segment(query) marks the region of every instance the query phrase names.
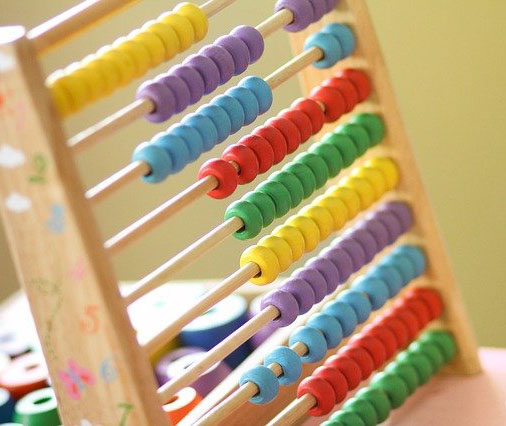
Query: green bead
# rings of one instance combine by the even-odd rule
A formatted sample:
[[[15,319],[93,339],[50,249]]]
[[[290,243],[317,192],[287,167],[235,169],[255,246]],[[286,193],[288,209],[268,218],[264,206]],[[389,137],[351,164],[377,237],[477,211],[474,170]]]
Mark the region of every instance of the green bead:
[[[418,375],[414,366],[405,361],[398,361],[389,364],[385,369],[385,371],[392,373],[398,376],[403,380],[407,387],[410,395],[415,391],[417,387],[421,385]]]
[[[324,143],[316,143],[310,147],[309,151],[320,156],[325,162],[328,168],[329,172],[329,177],[332,178],[336,176],[343,168],[343,160],[341,155],[337,148],[330,144]]]
[[[391,406],[390,402],[386,393],[380,389],[364,388],[357,392],[356,396],[354,397],[366,400],[371,403],[375,410],[378,419],[378,423],[385,421],[388,417],[391,410]]]
[[[430,342],[416,341],[409,346],[408,350],[413,351],[419,352],[427,357],[431,363],[433,368],[433,372],[436,373],[444,364],[444,360],[442,352],[436,344]]]
[[[457,349],[455,341],[451,333],[444,331],[437,331],[429,331],[423,334],[419,340],[422,341],[426,341],[434,343],[440,349],[446,363],[450,362],[454,357],[456,355]]]
[[[359,154],[355,145],[352,139],[348,136],[344,134],[331,133],[327,133],[323,138],[322,143],[326,144],[330,144],[338,149],[342,157],[344,163],[344,167],[348,167],[355,161]]]
[[[371,145],[371,141],[369,135],[364,127],[357,124],[347,123],[337,127],[335,130],[336,133],[346,135],[350,137],[354,143],[357,149],[359,156],[363,155]]]
[[[261,211],[251,202],[244,200],[237,200],[230,205],[225,212],[224,219],[227,220],[234,217],[240,217],[244,223],[244,226],[239,230],[234,233],[235,237],[242,240],[245,240],[253,238],[259,234],[263,226],[263,221]]]
[[[375,375],[371,382],[370,386],[371,388],[382,389],[387,395],[391,404],[392,408],[397,408],[401,406],[407,398],[408,394],[408,389],[406,385],[402,379],[396,375],[391,373],[382,372]]]
[[[269,180],[278,182],[285,186],[290,194],[291,202],[291,208],[295,208],[297,206],[302,202],[304,195],[304,191],[301,183],[296,176],[292,173],[288,171],[278,171],[270,175]]]
[[[331,421],[336,421],[346,426],[365,426],[364,422],[359,415],[351,411],[347,410],[340,410],[332,415],[330,418]]]
[[[274,203],[270,197],[266,194],[262,192],[254,191],[250,191],[242,197],[242,199],[254,204],[261,212],[263,226],[264,228],[271,224],[274,220],[275,216],[275,207]]]
[[[342,423],[334,420],[328,420],[320,424],[320,426],[346,426]]]
[[[416,372],[417,372],[420,384],[423,385],[429,381],[433,373],[432,365],[426,356],[416,353],[405,351],[397,356],[396,360],[400,361],[404,361],[410,364],[414,367]]]
[[[51,388],[44,388],[39,390],[31,392],[25,396],[16,403],[14,416],[13,420],[26,426],[53,426],[61,424],[57,410],[57,401],[54,392]]]
[[[276,218],[279,218],[285,215],[290,209],[291,203],[291,199],[290,194],[283,184],[275,181],[270,181],[268,180],[258,185],[255,190],[266,194],[270,197],[274,203],[276,212]]]
[[[302,185],[305,199],[312,195],[316,189],[316,180],[314,175],[310,168],[305,164],[297,162],[290,162],[281,169],[284,171],[288,171],[296,176]]]
[[[308,152],[304,152],[296,156],[294,160],[301,163],[305,164],[310,168],[313,173],[315,177],[316,185],[316,189],[321,188],[327,181],[329,177],[329,171],[327,166],[324,160],[319,156],[313,153]]]
[[[378,419],[375,408],[370,402],[365,399],[355,397],[350,399],[343,405],[343,409],[347,409],[357,414],[362,420],[366,426],[374,426],[378,423]]]
[[[384,137],[385,133],[385,125],[381,117],[377,114],[366,113],[362,113],[353,117],[349,122],[360,125],[364,127],[368,133],[370,138],[370,146],[374,146],[381,142]]]

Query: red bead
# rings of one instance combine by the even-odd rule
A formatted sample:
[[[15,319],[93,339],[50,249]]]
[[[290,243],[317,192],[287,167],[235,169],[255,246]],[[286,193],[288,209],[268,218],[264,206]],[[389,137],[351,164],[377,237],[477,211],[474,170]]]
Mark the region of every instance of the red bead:
[[[394,305],[395,307],[399,306],[403,306],[407,308],[413,312],[417,317],[421,324],[423,329],[430,321],[430,314],[429,310],[427,306],[423,301],[418,298],[408,298],[404,297],[401,299],[396,301]]]
[[[48,372],[42,355],[38,353],[28,353],[15,358],[12,362],[2,369],[0,373],[0,386],[8,390],[13,398],[16,400],[33,391],[46,387],[47,385]]]
[[[285,109],[280,112],[277,116],[285,118],[293,122],[297,127],[300,133],[301,137],[301,143],[306,142],[313,134],[312,130],[312,126],[310,118],[303,112],[299,110],[295,109]]]
[[[351,347],[361,347],[367,351],[371,356],[373,360],[375,369],[379,368],[383,365],[386,360],[386,350],[381,341],[375,337],[368,335],[363,335],[361,334],[356,336],[347,344]]]
[[[311,394],[317,401],[315,406],[307,412],[312,416],[321,416],[331,412],[336,402],[334,392],[332,386],[325,380],[319,377],[309,376],[300,383],[297,390],[297,397],[300,398],[306,394]]]
[[[256,135],[260,136],[267,140],[270,144],[273,150],[274,154],[274,165],[279,163],[286,157],[287,153],[287,143],[285,138],[282,132],[275,127],[269,125],[265,125],[255,129],[252,133]]]
[[[430,315],[431,320],[438,318],[441,314],[443,309],[443,303],[440,295],[438,291],[434,289],[426,288],[416,288],[407,292],[405,295],[406,298],[417,297],[421,298],[427,305],[429,309]]]
[[[274,152],[271,146],[267,140],[262,137],[255,135],[247,135],[240,140],[239,144],[245,145],[253,150],[257,158],[259,166],[259,173],[264,173],[272,167],[274,163]]]
[[[221,157],[223,160],[235,162],[239,167],[238,176],[238,183],[242,185],[252,182],[256,178],[259,173],[259,163],[254,151],[248,146],[240,144],[233,144],[224,151]]]
[[[313,135],[317,133],[322,129],[324,122],[324,114],[322,109],[318,103],[314,100],[309,98],[301,98],[291,103],[291,108],[300,110],[306,114],[310,118],[312,125],[312,131]]]
[[[359,102],[363,101],[370,95],[371,89],[371,84],[369,79],[367,75],[363,71],[356,69],[345,69],[340,71],[335,75],[338,77],[342,77],[350,80],[351,82],[357,89]]]
[[[217,199],[222,199],[231,195],[237,187],[238,183],[238,177],[236,169],[229,162],[222,159],[211,159],[204,163],[199,170],[198,177],[199,180],[209,175],[214,176],[218,181],[218,186],[207,193],[210,197]]]
[[[327,381],[332,387],[334,391],[335,395],[336,404],[344,400],[348,391],[348,383],[345,377],[339,369],[326,365],[318,367],[312,374],[315,377],[319,377]]]
[[[266,125],[272,126],[278,129],[283,135],[287,144],[287,152],[288,154],[292,153],[297,150],[301,142],[301,136],[299,131],[296,125],[291,121],[285,118],[281,117],[275,117],[266,121]]]
[[[349,357],[353,359],[358,365],[360,369],[361,373],[361,380],[365,380],[370,376],[374,369],[374,362],[370,354],[363,348],[359,346],[354,346],[352,347],[347,345],[343,349],[338,352],[338,355],[344,355]]]
[[[311,92],[310,97],[311,99],[322,102],[325,107],[324,116],[327,123],[336,121],[339,118],[345,113],[345,101],[343,96],[339,90],[330,87],[318,86]]]
[[[397,343],[396,337],[390,329],[385,326],[377,324],[370,324],[361,330],[361,333],[365,335],[374,337],[380,340],[384,347],[386,352],[386,358],[390,359],[396,352],[400,348]]]
[[[325,81],[320,85],[331,87],[339,90],[342,95],[345,101],[345,112],[350,112],[355,107],[358,102],[358,93],[357,89],[350,80],[345,78],[339,77],[333,77]]]
[[[401,321],[407,326],[408,332],[408,338],[411,342],[417,335],[421,328],[420,322],[414,313],[408,309],[404,307],[400,307],[392,309],[391,314],[397,318]]]
[[[401,349],[407,346],[409,342],[409,331],[406,325],[402,321],[397,318],[393,316],[387,316],[385,317],[378,317],[378,320],[373,321],[372,325],[377,326],[383,326],[390,330],[394,334],[397,344],[397,348]]]
[[[355,389],[359,385],[361,381],[362,374],[359,366],[353,358],[341,354],[339,355],[333,355],[325,361],[325,365],[327,365],[338,369],[343,374],[347,381],[349,390]]]

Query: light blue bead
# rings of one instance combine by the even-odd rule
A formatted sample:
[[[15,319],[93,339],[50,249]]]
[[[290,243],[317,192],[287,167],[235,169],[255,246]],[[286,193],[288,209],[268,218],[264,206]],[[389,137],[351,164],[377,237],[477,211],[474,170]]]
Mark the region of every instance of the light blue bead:
[[[238,100],[242,107],[245,115],[244,125],[248,125],[255,121],[259,114],[259,104],[257,99],[253,92],[248,88],[239,86],[235,86],[235,87],[228,89],[225,94],[233,97]]]
[[[338,41],[341,47],[342,51],[342,55],[340,59],[343,59],[350,55],[354,51],[356,43],[355,42],[355,37],[351,30],[347,25],[336,23],[332,23],[322,28],[321,32],[333,35]]]
[[[217,105],[221,107],[225,110],[228,115],[231,122],[231,134],[235,133],[243,127],[245,122],[245,116],[244,111],[241,105],[237,99],[231,96],[227,95],[220,95],[213,99],[212,103]]]
[[[172,134],[179,137],[183,139],[190,153],[189,160],[191,163],[200,157],[204,151],[204,141],[202,137],[198,131],[194,128],[187,125],[178,123],[172,126],[168,129],[168,133]]]
[[[342,292],[339,296],[339,300],[348,303],[354,310],[357,315],[358,322],[361,323],[365,322],[368,318],[372,310],[372,306],[368,298],[364,294],[363,292],[350,289]]]
[[[169,154],[164,149],[149,142],[143,142],[137,146],[132,156],[132,162],[139,161],[147,163],[150,168],[150,174],[144,175],[142,179],[146,182],[151,183],[157,183],[163,181],[170,173],[172,169],[172,160]]]
[[[343,332],[344,338],[352,334],[357,326],[358,322],[357,314],[356,314],[354,309],[348,303],[340,301],[339,298],[336,301],[330,302],[323,307],[322,312],[329,314],[335,317],[339,322],[341,326]]]
[[[204,151],[206,152],[212,149],[218,142],[218,133],[217,129],[212,120],[208,117],[201,114],[193,113],[188,115],[183,119],[182,124],[188,125],[196,130],[201,136],[203,140],[204,144]]]
[[[382,280],[386,283],[389,290],[389,298],[396,296],[403,287],[403,278],[398,269],[391,265],[385,264],[381,262],[369,270],[368,276],[372,278],[377,278]]]
[[[282,366],[283,374],[277,378],[280,384],[286,386],[296,382],[302,373],[302,362],[300,357],[291,349],[285,346],[280,346],[273,349],[264,359],[264,366],[268,367],[271,364],[276,363]]]
[[[398,270],[402,277],[403,281],[403,286],[407,285],[416,275],[414,266],[407,256],[401,254],[397,254],[392,253],[388,257],[382,264],[390,265],[394,267]]]
[[[324,336],[322,332],[315,328],[307,326],[302,326],[293,331],[289,339],[289,345],[291,346],[298,342],[305,344],[308,349],[308,353],[301,357],[302,363],[312,363],[317,362],[323,359],[327,350],[327,344]]]
[[[340,60],[343,55],[339,41],[333,35],[326,33],[319,32],[313,34],[306,39],[304,46],[304,50],[307,50],[313,47],[316,47],[321,49],[323,53],[323,57],[316,61],[312,64],[317,68],[323,69],[332,67]]]
[[[325,313],[316,313],[310,317],[307,323],[308,326],[315,328],[321,331],[325,338],[327,345],[327,349],[335,348],[341,341],[343,337],[343,333],[342,328],[339,322],[335,317]]]
[[[367,277],[362,277],[353,282],[352,288],[356,290],[362,291],[367,294],[371,303],[373,310],[377,310],[383,306],[388,299],[389,295],[389,291],[386,283],[379,279]]]
[[[393,253],[398,254],[404,255],[411,260],[414,267],[415,277],[421,276],[425,272],[426,268],[426,257],[424,251],[419,247],[414,246],[410,245],[403,245],[396,248]]]
[[[171,158],[172,162],[172,169],[170,174],[174,174],[178,172],[184,168],[190,161],[190,152],[183,139],[177,136],[167,133],[163,133],[154,139],[152,143],[164,149],[168,153]]]
[[[221,106],[215,105],[211,103],[211,104],[204,105],[198,108],[196,111],[198,113],[208,117],[212,120],[217,130],[218,134],[218,139],[217,144],[222,142],[231,135],[231,121],[226,111]]]
[[[256,384],[259,390],[257,394],[250,398],[250,402],[257,405],[262,405],[271,402],[277,395],[279,391],[279,384],[276,375],[268,368],[264,366],[256,366],[245,372],[240,379],[240,384],[241,386],[249,382]]]
[[[272,105],[273,100],[273,96],[271,87],[266,83],[264,79],[254,76],[250,76],[243,79],[239,82],[239,86],[245,87],[251,90],[255,96],[259,104],[259,114],[262,114],[268,111]]]

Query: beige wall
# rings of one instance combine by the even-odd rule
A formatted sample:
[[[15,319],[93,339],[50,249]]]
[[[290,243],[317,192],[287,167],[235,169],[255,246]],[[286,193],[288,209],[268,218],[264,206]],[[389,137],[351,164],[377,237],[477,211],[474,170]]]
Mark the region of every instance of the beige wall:
[[[505,158],[506,114],[506,35],[504,31],[506,3],[500,0],[480,2],[470,0],[438,2],[437,1],[368,1],[406,124],[410,135],[466,301],[482,345],[506,346],[506,266],[506,224]],[[115,263],[120,279],[133,279],[152,269],[219,221],[227,203],[203,199],[181,215],[166,223],[117,257]],[[219,147],[180,174],[157,186],[135,184],[103,203],[96,210],[105,236],[109,236],[194,180],[199,164],[208,157],[218,155],[224,148]],[[173,1],[146,0],[48,56],[44,63],[49,71],[77,59],[161,13]],[[127,162],[135,145],[165,127],[148,125],[140,121],[81,156],[78,161],[86,185],[93,184]],[[19,2],[0,0],[0,24],[19,23],[32,26],[74,3],[66,0],[26,0]],[[212,19],[209,41],[240,23],[255,24],[269,15],[274,0],[240,1]],[[245,246],[231,239],[181,274],[182,278],[222,277],[236,267],[238,254]],[[69,135],[131,100],[137,84],[133,84],[111,99],[104,101],[68,121]],[[264,76],[290,57],[285,34],[279,33],[268,39],[265,57],[248,72]],[[0,234],[1,297],[15,287],[9,255]],[[300,94],[295,79],[277,90],[273,112],[277,112]]]

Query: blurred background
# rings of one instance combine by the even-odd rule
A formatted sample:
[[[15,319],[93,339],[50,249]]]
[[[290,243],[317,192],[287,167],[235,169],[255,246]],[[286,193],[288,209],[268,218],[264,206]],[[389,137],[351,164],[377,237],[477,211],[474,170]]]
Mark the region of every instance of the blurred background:
[[[370,0],[368,4],[408,132],[459,283],[481,345],[506,347],[506,169],[503,164],[506,154],[506,34],[504,24],[506,3],[500,0],[451,2],[390,0],[386,2]],[[170,220],[122,252],[114,260],[118,277],[123,280],[138,279],[219,223],[228,202],[203,198],[182,214]],[[220,155],[225,147],[219,146],[175,176],[160,185],[148,186],[141,182],[129,186],[95,208],[104,238],[111,236],[131,222],[192,183],[203,160]],[[83,57],[172,7],[178,2],[163,0],[144,0],[45,57],[43,65],[48,73]],[[127,163],[135,146],[169,125],[152,125],[140,120],[81,155],[77,160],[86,187],[93,185]],[[0,25],[21,24],[29,28],[77,3],[69,0],[0,0]],[[239,1],[212,18],[206,44],[239,24],[256,25],[271,14],[274,0]],[[237,265],[237,257],[246,244],[232,238],[180,274],[177,278],[192,279],[220,278],[229,274]],[[133,100],[139,82],[134,82],[111,98],[103,100],[67,121],[66,130],[70,136]],[[291,57],[286,33],[278,32],[267,39],[265,55],[246,72],[264,77]],[[18,285],[3,230],[0,226],[0,300],[15,291]],[[256,122],[261,123],[301,95],[298,82],[295,77],[276,90],[274,107]],[[168,68],[166,63],[147,75],[151,77]],[[243,185],[236,193],[236,199],[252,187]],[[176,63],[183,59],[181,54],[171,62]],[[235,85],[240,77],[232,80],[229,85]],[[243,130],[238,136],[247,133],[252,127]],[[202,42],[193,48],[198,51]],[[208,102],[213,95],[202,100]]]

